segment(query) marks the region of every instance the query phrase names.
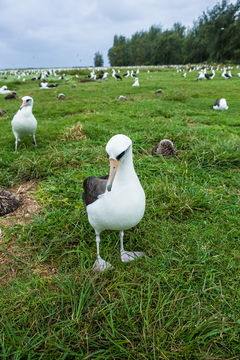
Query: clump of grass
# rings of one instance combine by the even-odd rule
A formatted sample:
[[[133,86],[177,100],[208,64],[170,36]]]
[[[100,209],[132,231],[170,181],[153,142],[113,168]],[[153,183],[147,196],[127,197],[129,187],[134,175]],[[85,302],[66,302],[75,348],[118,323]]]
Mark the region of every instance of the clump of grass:
[[[74,141],[78,141],[82,139],[86,139],[87,137],[83,132],[83,128],[81,123],[79,122],[76,123],[76,124],[66,130],[63,135],[61,139],[61,140],[66,141],[64,140],[70,139]]]
[[[165,100],[172,101],[176,101],[183,102],[187,100],[189,96],[188,92],[184,89],[174,89],[174,92],[173,90],[165,93],[164,92],[163,97]]]

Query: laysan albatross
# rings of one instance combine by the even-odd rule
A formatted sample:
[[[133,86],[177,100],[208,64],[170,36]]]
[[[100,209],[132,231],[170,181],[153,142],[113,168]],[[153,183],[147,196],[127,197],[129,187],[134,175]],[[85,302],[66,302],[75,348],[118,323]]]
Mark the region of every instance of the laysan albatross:
[[[93,267],[95,271],[103,271],[108,268],[112,268],[111,264],[101,258],[99,249],[100,241],[100,233],[105,230],[116,230],[120,232],[120,253],[122,262],[127,262],[145,254],[142,252],[132,252],[124,250],[123,243],[124,230],[129,229],[138,224],[142,218],[145,210],[145,194],[134,169],[132,157],[132,142],[130,138],[121,134],[112,137],[108,142],[106,146],[106,151],[109,155],[110,169],[109,176],[105,176],[101,178],[93,177],[89,177],[84,180],[83,186],[84,190],[83,197],[84,206],[88,215],[88,220],[94,229],[96,234],[97,254],[97,258]]]
[[[23,102],[20,108],[14,116],[11,123],[12,127],[12,130],[15,137],[15,151],[17,151],[18,143],[19,142],[21,137],[26,136],[33,136],[33,138],[35,146],[37,146],[35,135],[35,134],[37,127],[37,121],[32,112],[33,102],[33,98],[26,96],[22,97]]]

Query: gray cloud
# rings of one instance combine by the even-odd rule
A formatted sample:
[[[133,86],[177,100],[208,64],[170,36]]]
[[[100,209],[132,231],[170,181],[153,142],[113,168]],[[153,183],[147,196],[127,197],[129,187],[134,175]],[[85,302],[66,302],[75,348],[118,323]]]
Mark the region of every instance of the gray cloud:
[[[106,0],[70,0],[66,1],[60,0],[26,0],[22,3],[14,0],[0,0],[1,21],[0,28],[0,68],[23,67],[79,66],[92,65],[94,53],[99,50],[104,56],[105,64],[107,64],[107,51],[112,45],[114,34],[130,37],[135,31],[148,30],[151,25],[162,25],[163,29],[170,28],[176,22],[180,22],[185,25],[190,26],[193,22],[207,7],[212,8],[217,0],[200,0],[194,3],[187,0],[124,0],[120,1]]]

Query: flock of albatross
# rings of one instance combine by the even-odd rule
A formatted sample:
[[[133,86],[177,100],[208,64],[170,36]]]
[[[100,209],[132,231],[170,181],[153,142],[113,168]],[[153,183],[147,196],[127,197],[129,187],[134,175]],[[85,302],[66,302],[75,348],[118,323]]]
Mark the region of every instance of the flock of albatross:
[[[85,179],[83,183],[83,199],[84,207],[87,213],[89,222],[95,230],[97,251],[97,258],[93,266],[94,271],[102,271],[113,268],[111,264],[105,261],[100,255],[100,235],[103,230],[115,230],[119,231],[120,241],[120,257],[122,262],[128,262],[144,255],[144,252],[126,251],[123,244],[124,231],[133,227],[138,224],[144,215],[145,207],[145,194],[134,168],[132,153],[132,141],[128,136],[121,134],[117,134],[110,139],[106,146],[106,151],[109,157],[110,170],[109,174],[99,178],[92,176]],[[22,99],[22,104],[20,108],[14,116],[11,123],[13,132],[15,139],[15,151],[17,151],[18,143],[23,136],[32,136],[35,146],[37,146],[35,134],[37,127],[37,121],[32,111],[34,101],[32,97],[25,95]],[[164,139],[152,151],[153,156],[157,152],[161,154],[166,153],[174,155],[176,151],[170,140]],[[139,82],[138,77],[139,69],[135,72],[129,70],[122,76],[112,68],[112,77],[120,81],[124,77],[131,76],[134,80],[133,86],[139,86]],[[213,107],[216,110],[227,110],[228,106],[225,99],[217,99]],[[212,80],[215,75],[215,70],[208,76],[205,68],[199,70],[199,75],[197,80],[205,79]],[[5,85],[0,88],[0,95],[7,95],[12,93]],[[93,69],[90,74],[89,78],[96,80],[97,76]],[[46,82],[42,82],[39,87],[43,89],[50,88]],[[107,79],[108,73],[102,72],[101,80]],[[224,74],[231,75],[231,71],[224,68]],[[39,79],[43,81],[45,77],[42,72]],[[178,68],[176,72],[181,72],[182,68]],[[194,71],[191,67],[188,71]],[[157,93],[162,91],[158,90]]]

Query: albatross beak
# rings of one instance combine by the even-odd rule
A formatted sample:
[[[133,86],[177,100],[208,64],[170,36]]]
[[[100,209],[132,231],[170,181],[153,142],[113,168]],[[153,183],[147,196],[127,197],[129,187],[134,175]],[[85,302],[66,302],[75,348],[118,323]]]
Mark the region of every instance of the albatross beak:
[[[107,183],[107,191],[111,191],[112,185],[113,182],[119,166],[120,164],[120,162],[114,159],[110,158],[109,160],[110,164],[110,170],[109,177]]]
[[[26,106],[27,103],[26,100],[24,100],[20,108],[21,109],[25,106]]]

